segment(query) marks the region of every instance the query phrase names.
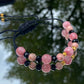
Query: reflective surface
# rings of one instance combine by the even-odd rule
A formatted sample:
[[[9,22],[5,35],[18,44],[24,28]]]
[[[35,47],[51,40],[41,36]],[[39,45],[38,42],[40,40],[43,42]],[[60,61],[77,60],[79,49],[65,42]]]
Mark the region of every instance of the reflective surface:
[[[7,51],[13,53],[9,54],[10,56],[6,61],[10,67],[10,69],[8,69],[5,76],[9,80],[12,78],[16,79],[20,79],[22,84],[24,83],[29,84],[83,84],[84,82],[84,44],[84,39],[83,35],[84,31],[84,14],[83,16],[84,10],[83,11],[84,6],[84,2],[80,0],[63,0],[65,1],[59,0],[25,0],[27,1],[22,0],[18,0],[14,5],[13,4],[11,9],[9,6],[8,11],[5,9],[4,9],[6,14],[11,15],[36,15],[39,17],[48,17],[48,18],[52,17],[56,17],[60,18],[64,20],[69,20],[73,26],[79,37],[79,41],[80,41],[79,45],[78,54],[74,61],[73,62],[70,66],[66,66],[60,71],[50,72],[49,74],[45,74],[41,72],[36,71],[32,71],[27,68],[26,68],[23,66],[19,66],[17,63],[13,45],[12,40],[8,39],[9,40],[0,41],[0,42],[4,42],[5,49],[9,50]],[[43,55],[44,53],[53,54],[55,55],[59,52],[63,52],[63,50],[66,46],[66,42],[65,42],[64,38],[62,38],[60,29],[62,29],[63,28],[58,28],[58,29],[53,26],[56,26],[57,24],[62,25],[56,21],[50,21],[51,23],[51,25],[46,25],[42,24],[38,26],[35,30],[23,36],[21,36],[16,39],[17,45],[22,46],[24,46],[27,51],[36,53],[38,55]],[[9,23],[5,23],[7,24],[2,26],[1,27],[0,31],[7,29],[18,29],[19,25],[25,21],[10,21]],[[13,36],[13,33],[8,32],[4,34],[3,33],[3,37],[8,36]],[[5,64],[1,64],[3,65]],[[5,66],[1,66],[3,67]]]

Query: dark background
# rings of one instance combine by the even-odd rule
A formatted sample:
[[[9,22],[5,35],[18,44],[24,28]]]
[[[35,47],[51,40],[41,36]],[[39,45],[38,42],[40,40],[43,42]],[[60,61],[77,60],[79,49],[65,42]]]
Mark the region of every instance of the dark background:
[[[7,4],[12,4],[16,1],[14,0],[0,0],[0,6],[9,5]]]
[[[10,65],[10,69],[8,69],[8,71],[6,75],[6,78],[11,79],[9,78],[21,79],[22,84],[23,84],[24,81],[27,84],[84,84],[84,1],[82,0],[18,0],[13,4],[12,11],[8,12],[5,12],[5,14],[12,15],[36,15],[39,17],[44,17],[53,18],[57,13],[57,18],[59,18],[63,20],[69,20],[73,26],[79,37],[79,47],[77,56],[74,60],[72,64],[70,66],[66,66],[60,71],[50,72],[49,74],[45,74],[41,72],[36,71],[32,71],[27,68],[23,67],[25,66],[20,66],[17,64],[16,57],[13,46],[12,40],[4,40],[4,45],[7,47],[9,43],[11,46],[12,47],[8,50],[12,50],[12,55],[7,59],[7,63],[13,65]],[[65,42],[64,38],[62,38],[60,29],[62,29],[61,27],[59,28],[53,27],[57,25],[61,25],[60,23],[55,21],[50,21],[51,25],[46,25],[42,24],[38,26],[35,30],[23,36],[18,37],[16,40],[17,45],[22,46],[24,46],[29,52],[33,52],[37,54],[38,55],[42,55],[45,53],[55,55],[59,52],[63,52],[63,50],[66,46],[66,42]],[[25,21],[11,21],[11,23],[8,27],[4,28],[3,29],[3,30],[8,29],[18,29],[19,25]],[[8,32],[3,35],[4,36],[11,36],[14,34]],[[30,19],[32,18],[27,18]]]

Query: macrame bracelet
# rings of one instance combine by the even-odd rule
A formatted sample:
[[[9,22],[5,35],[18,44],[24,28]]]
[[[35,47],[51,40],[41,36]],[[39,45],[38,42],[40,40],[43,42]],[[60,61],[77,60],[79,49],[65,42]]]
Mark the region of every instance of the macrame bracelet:
[[[58,53],[58,54],[54,56],[48,55],[50,54],[45,54],[42,56],[38,56],[34,53],[32,53],[26,52],[25,48],[23,47],[18,47],[16,50],[16,54],[18,55],[17,60],[18,64],[22,65],[26,65],[25,66],[30,68],[32,70],[37,69],[38,71],[41,70],[45,73],[47,73],[51,71],[49,70],[53,70],[53,71],[57,69],[57,70],[61,70],[62,69],[64,65],[69,65],[71,64],[73,59],[74,59],[77,54],[78,42],[78,37],[76,33],[74,32],[73,28],[70,23],[71,22],[65,21],[63,24],[64,29],[62,31],[62,36],[65,37],[66,40],[68,40],[69,38],[68,47],[65,48],[63,52],[64,53]]]
[[[21,25],[18,30],[8,30],[0,32],[0,34],[5,32],[10,31],[15,33],[13,37],[8,37],[0,39],[1,40],[11,38],[13,38],[13,42],[15,51],[17,56],[17,60],[18,64],[23,65],[27,67],[29,67],[29,69],[34,70],[35,70],[35,69],[39,71],[42,70],[42,72],[47,73],[51,71],[51,70],[54,71],[57,69],[57,70],[61,70],[62,69],[64,65],[69,65],[71,64],[73,59],[76,57],[77,53],[77,49],[79,45],[78,44],[78,37],[76,33],[74,32],[73,28],[70,23],[71,22],[67,21],[63,22],[62,20],[55,18],[53,20],[57,20],[63,23],[62,24],[62,25],[64,29],[63,28],[61,35],[62,33],[63,38],[64,36],[65,38],[68,42],[68,45],[67,46],[62,53],[58,53],[57,55],[50,56],[52,55],[46,54],[45,54],[41,56],[39,56],[34,53],[30,53],[26,51],[24,47],[17,47],[16,42],[15,44],[15,40],[19,35],[23,35],[33,30],[39,23],[39,21],[50,20],[51,20],[53,19],[44,18],[46,19],[37,19],[29,21],[26,22]],[[4,21],[4,17],[11,17],[13,16],[9,16],[2,14],[0,14],[0,16],[2,19],[2,21]]]

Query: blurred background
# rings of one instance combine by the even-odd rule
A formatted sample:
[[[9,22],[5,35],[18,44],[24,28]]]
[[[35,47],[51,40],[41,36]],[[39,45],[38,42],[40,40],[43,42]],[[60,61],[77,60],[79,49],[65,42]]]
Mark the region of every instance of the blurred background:
[[[40,18],[44,17],[51,18],[59,18],[65,21],[66,20],[70,21],[74,29],[77,33],[79,37],[79,42],[80,40],[79,46],[78,53],[76,57],[73,61],[73,63],[69,66],[64,66],[64,68],[62,70],[53,72],[51,71],[50,73],[46,74],[42,73],[41,71],[39,72],[35,70],[36,71],[32,71],[27,68],[23,67],[25,66],[20,66],[17,64],[15,51],[14,50],[13,43],[12,39],[8,39],[3,41],[0,41],[0,84],[84,84],[84,36],[83,38],[84,32],[84,0],[15,0],[0,0],[0,13],[3,13],[9,15],[36,15]],[[42,55],[45,53],[55,55],[59,52],[63,52],[63,49],[67,46],[64,38],[62,38],[61,33],[62,28],[60,23],[57,21],[50,21],[46,23],[52,24],[50,25],[40,24],[35,30],[23,36],[18,37],[16,40],[17,45],[22,46],[24,46],[27,51],[36,53],[38,55]],[[18,29],[19,25],[20,25],[26,20],[34,19],[34,17],[25,19],[22,17],[23,20],[19,21],[21,20],[2,22],[0,20],[0,31],[2,31],[8,29]],[[13,33],[9,32],[7,32],[2,35],[0,35],[0,38],[7,36],[13,36]],[[57,25],[61,26],[58,28],[55,26]]]

